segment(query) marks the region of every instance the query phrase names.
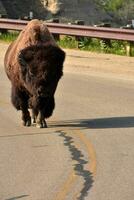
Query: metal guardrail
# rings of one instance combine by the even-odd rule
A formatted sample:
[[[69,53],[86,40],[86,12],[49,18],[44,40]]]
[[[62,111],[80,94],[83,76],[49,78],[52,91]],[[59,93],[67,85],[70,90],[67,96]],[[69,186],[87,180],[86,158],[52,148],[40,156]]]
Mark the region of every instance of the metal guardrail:
[[[123,29],[119,28],[112,28],[96,27],[81,25],[72,25],[53,23],[46,23],[51,33],[55,34],[64,35],[76,36],[87,37],[97,38],[104,39],[122,40],[127,41],[134,42],[134,30]],[[21,20],[2,19],[0,19],[0,29],[5,30],[16,30],[20,31],[21,30],[26,26],[29,21]]]

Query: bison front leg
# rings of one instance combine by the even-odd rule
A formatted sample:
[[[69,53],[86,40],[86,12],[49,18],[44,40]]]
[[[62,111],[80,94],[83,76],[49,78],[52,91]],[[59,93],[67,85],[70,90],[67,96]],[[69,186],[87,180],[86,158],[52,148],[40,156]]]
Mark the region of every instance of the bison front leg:
[[[30,112],[28,110],[28,102],[27,102],[25,98],[25,101],[22,97],[20,101],[20,106],[22,113],[22,121],[24,122],[22,122],[24,126],[31,126],[31,121]]]
[[[41,111],[39,111],[36,122],[36,127],[39,128],[47,128],[47,126],[44,116]]]
[[[22,113],[22,117],[23,125],[26,126],[31,126],[31,119],[29,111],[26,109],[26,110],[22,108],[21,107]]]
[[[25,92],[20,90],[20,89],[17,88],[13,86],[12,87],[11,99],[12,103],[17,110],[21,110],[22,112],[22,117],[23,125],[26,126],[30,126],[31,124],[31,119],[30,114],[28,110],[28,98],[29,98]]]

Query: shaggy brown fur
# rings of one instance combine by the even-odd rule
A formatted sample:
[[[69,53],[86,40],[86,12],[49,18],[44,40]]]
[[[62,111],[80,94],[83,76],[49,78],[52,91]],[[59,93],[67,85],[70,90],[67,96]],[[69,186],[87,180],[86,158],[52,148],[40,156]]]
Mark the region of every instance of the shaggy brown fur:
[[[22,110],[22,116],[23,124],[27,126],[31,126],[31,118],[29,113],[28,108],[31,108],[33,113],[33,122],[37,122],[37,126],[42,127],[46,127],[45,118],[51,117],[55,105],[54,96],[58,82],[61,77],[63,73],[63,64],[65,57],[64,51],[59,48],[53,38],[48,29],[44,23],[38,20],[31,20],[28,24],[18,37],[9,47],[6,53],[5,58],[5,70],[9,79],[10,79],[12,85],[12,89],[11,98],[13,104],[17,110]]]

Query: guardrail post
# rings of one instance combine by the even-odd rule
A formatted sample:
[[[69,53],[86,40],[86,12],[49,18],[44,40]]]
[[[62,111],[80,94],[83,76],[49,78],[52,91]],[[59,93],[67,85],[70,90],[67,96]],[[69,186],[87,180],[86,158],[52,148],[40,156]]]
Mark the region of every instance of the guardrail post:
[[[75,24],[80,25],[84,25],[86,23],[82,20],[77,20],[76,19]]]
[[[7,34],[8,32],[8,30],[4,29],[0,29],[0,33],[3,34]]]
[[[60,35],[58,34],[53,34],[54,39],[57,41],[61,40],[60,39]],[[52,19],[50,22],[55,23],[59,23],[59,19],[57,18]]]
[[[126,47],[126,55],[128,56],[132,56],[132,52],[133,42],[127,42]]]
[[[126,44],[126,55],[128,56],[132,56],[132,48],[134,45],[134,43],[130,41],[127,41]],[[122,27],[120,28],[132,30],[134,29],[133,24],[126,24],[128,25]]]
[[[80,48],[80,42],[82,42],[83,38],[84,37],[76,36],[75,38],[77,42],[77,48]],[[82,20],[77,20],[76,19],[75,24],[80,25],[85,25],[85,22]]]
[[[109,47],[109,49],[112,45],[111,44],[111,40],[109,39],[104,39],[106,38],[100,40],[101,49],[103,50],[107,47]],[[103,23],[99,25],[93,25],[96,27],[111,27],[111,24],[107,23]]]
[[[0,12],[0,18],[7,18],[8,17],[7,14],[1,14]]]
[[[33,11],[30,11],[29,14],[29,18],[31,21],[34,17]]]
[[[4,29],[0,29],[0,33],[3,34],[7,34],[8,30]],[[0,14],[0,18],[7,18],[7,15],[5,14]]]

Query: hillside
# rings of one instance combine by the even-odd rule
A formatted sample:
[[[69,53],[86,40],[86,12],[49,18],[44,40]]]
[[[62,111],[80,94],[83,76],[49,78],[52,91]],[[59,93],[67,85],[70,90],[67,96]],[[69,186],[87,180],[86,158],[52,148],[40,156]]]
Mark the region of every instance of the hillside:
[[[9,18],[14,18],[16,19],[25,17],[23,16],[28,16],[30,11],[33,11],[34,15],[34,18],[38,18],[46,20],[53,18],[59,18],[61,23],[62,22],[73,22],[76,20],[84,20],[86,24],[91,24],[89,25],[98,24],[104,22],[111,23],[117,26],[121,25],[121,24],[125,25],[126,24],[128,20],[130,20],[134,18],[134,1],[132,0],[22,0],[0,0],[0,12],[1,14],[5,13],[7,14]]]
[[[83,20],[87,23],[85,24],[92,24],[97,23],[106,19],[108,16],[105,11],[99,8],[94,0],[56,0],[50,0],[46,6],[53,16],[58,16],[63,21],[67,21],[71,22],[77,20]],[[43,1],[46,2],[46,0]]]
[[[44,4],[41,4],[40,0],[22,0],[24,1],[20,0],[0,0],[1,4],[3,4],[4,9],[6,10],[6,14],[7,14],[9,19],[10,18],[16,19],[21,18],[28,15],[30,11],[33,11],[34,12],[34,16],[37,18],[41,18],[45,19],[47,15],[47,11],[43,5]]]

